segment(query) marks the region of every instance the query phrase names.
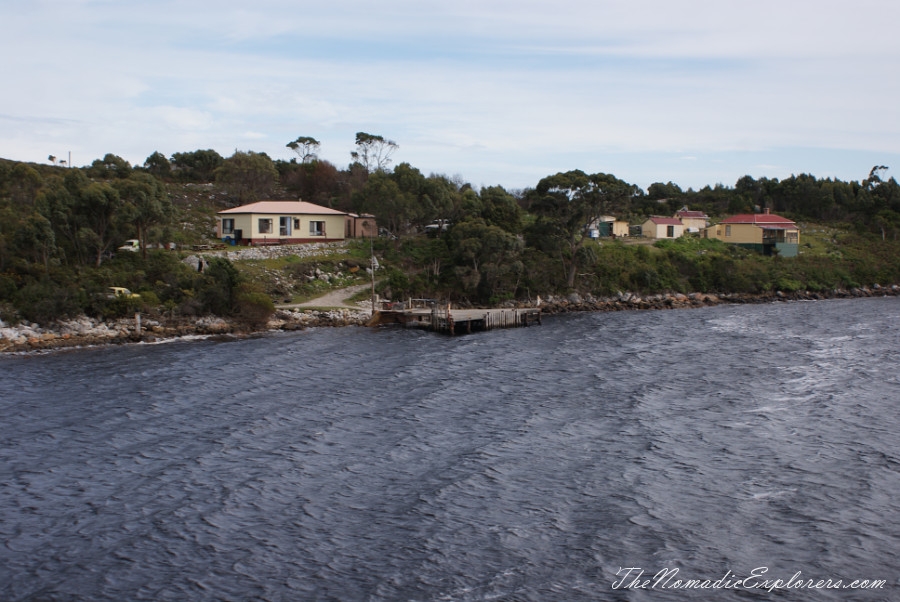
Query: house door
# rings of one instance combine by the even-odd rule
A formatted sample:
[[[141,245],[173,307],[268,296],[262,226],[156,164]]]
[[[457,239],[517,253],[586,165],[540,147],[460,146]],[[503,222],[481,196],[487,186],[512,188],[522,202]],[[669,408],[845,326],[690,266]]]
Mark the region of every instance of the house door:
[[[280,219],[280,228],[279,232],[280,236],[290,236],[292,233],[292,221],[290,217],[286,217],[282,216]]]

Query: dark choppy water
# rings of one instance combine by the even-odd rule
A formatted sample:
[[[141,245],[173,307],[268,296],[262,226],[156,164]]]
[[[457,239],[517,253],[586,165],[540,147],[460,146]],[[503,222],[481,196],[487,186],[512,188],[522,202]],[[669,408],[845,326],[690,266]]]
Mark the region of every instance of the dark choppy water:
[[[822,600],[900,600],[900,298],[698,309],[687,311],[584,314],[545,319],[544,326],[450,338],[412,330],[323,329],[231,342],[195,341],[0,358],[0,599],[5,600]],[[766,578],[863,579],[886,579],[880,591],[759,589],[762,577],[732,590],[625,589],[620,567],[641,567],[647,580],[660,570],[679,569],[679,578],[715,580],[768,567]]]

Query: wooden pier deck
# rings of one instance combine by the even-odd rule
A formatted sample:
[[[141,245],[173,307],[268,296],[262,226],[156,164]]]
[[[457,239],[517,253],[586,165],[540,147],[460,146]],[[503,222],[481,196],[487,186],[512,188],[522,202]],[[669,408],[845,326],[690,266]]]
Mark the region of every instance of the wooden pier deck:
[[[501,328],[525,327],[541,323],[541,308],[501,309],[451,309],[447,306],[434,304],[430,307],[406,307],[406,304],[392,304],[386,308],[375,311],[368,325],[373,326],[384,324],[399,324],[409,327],[422,328],[451,335],[484,331]],[[392,305],[402,305],[396,308]]]

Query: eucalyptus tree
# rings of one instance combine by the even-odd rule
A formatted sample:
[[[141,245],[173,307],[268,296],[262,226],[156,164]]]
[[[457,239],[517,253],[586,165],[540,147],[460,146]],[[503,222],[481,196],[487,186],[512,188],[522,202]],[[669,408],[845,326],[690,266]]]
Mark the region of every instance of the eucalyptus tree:
[[[300,136],[297,139],[286,144],[286,146],[295,152],[300,159],[300,163],[308,163],[316,161],[320,147],[320,142],[314,138],[306,136]]]
[[[43,185],[43,180],[40,174],[32,167],[24,163],[18,163],[12,169],[8,178],[8,188],[12,201],[17,204],[21,204],[29,206],[33,206],[40,190]]]
[[[129,222],[134,225],[140,245],[142,257],[146,258],[147,243],[146,239],[149,228],[155,225],[166,223],[173,216],[173,207],[170,198],[161,182],[150,174],[136,172],[126,179],[117,181],[112,184],[119,193],[124,205],[122,209]]]
[[[192,181],[211,182],[215,176],[215,172],[225,160],[216,150],[208,149],[173,154],[171,158],[172,170],[183,180]]]
[[[357,132],[355,142],[356,150],[351,152],[351,156],[354,161],[360,164],[370,173],[377,171],[385,171],[390,163],[390,157],[399,147],[396,142],[386,139],[382,136],[361,132]]]
[[[590,236],[590,229],[598,219],[626,202],[636,194],[636,187],[621,180],[612,175],[600,173],[589,175],[579,169],[543,178],[531,194],[531,211],[538,217],[531,230],[532,243],[539,248],[558,257],[565,269],[567,286],[573,289],[578,270],[583,260],[583,249]]]
[[[133,169],[128,161],[118,156],[108,152],[103,159],[97,159],[93,161],[91,166],[87,170],[88,176],[92,178],[102,179],[123,178],[127,178]]]
[[[123,202],[116,188],[106,181],[92,181],[80,170],[70,170],[63,179],[64,190],[58,191],[45,200],[51,213],[63,218],[59,225],[68,228],[67,234],[78,257],[87,261],[87,253],[91,253],[94,264],[99,268],[104,254],[108,251],[119,234],[119,230],[125,220],[122,212]],[[56,225],[54,218],[47,217]]]
[[[273,161],[264,153],[236,151],[233,155],[224,161],[216,171],[216,182],[223,186],[232,198],[239,204],[255,201],[267,195],[271,194],[278,180],[279,175]]]
[[[520,257],[523,245],[519,237],[496,225],[489,224],[481,217],[466,220],[453,226],[448,233],[448,245],[461,292],[475,296],[479,301],[494,302],[501,295],[511,296],[515,294],[518,278],[524,269]]]
[[[500,186],[482,188],[480,195],[482,207],[482,215],[488,224],[496,225],[508,232],[516,234],[522,232],[522,211],[515,198]]]
[[[143,166],[146,171],[159,178],[165,178],[171,175],[171,162],[163,154],[158,151],[156,151],[146,159]]]
[[[29,258],[32,262],[42,264],[45,270],[49,270],[50,259],[56,252],[56,240],[52,225],[49,220],[38,212],[34,212],[19,223],[15,231],[13,241],[20,255]]]

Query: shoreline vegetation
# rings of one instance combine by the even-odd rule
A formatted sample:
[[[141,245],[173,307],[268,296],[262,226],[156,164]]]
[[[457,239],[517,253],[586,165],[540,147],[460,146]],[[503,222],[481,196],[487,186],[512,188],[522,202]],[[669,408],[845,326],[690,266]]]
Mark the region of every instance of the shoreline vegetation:
[[[609,174],[573,170],[549,175],[525,190],[507,190],[500,186],[474,187],[460,176],[425,175],[407,162],[392,166],[358,159],[397,145],[379,136],[359,132],[352,162],[345,169],[315,158],[315,139],[302,137],[287,145],[301,160],[274,160],[262,153],[237,151],[228,159],[211,150],[150,156],[141,167],[110,153],[88,166],[24,163],[0,159],[0,351],[22,351],[203,336],[242,337],[265,331],[367,323],[370,294],[384,300],[434,299],[461,309],[526,307],[540,297],[544,313],[681,308],[732,303],[897,295],[900,282],[900,186],[883,165],[875,165],[864,180],[847,182],[801,174],[783,180],[743,176],[733,185],[683,190],[676,184],[656,182],[645,190]],[[375,218],[368,236],[325,243],[243,245],[244,237],[222,238],[221,211],[261,200],[300,200],[342,213]],[[795,226],[791,244],[780,246],[771,221],[760,241],[743,234],[725,242],[693,222],[662,230],[649,225],[681,215],[719,226],[728,219],[767,213]],[[259,219],[271,233],[272,219]]]
[[[191,337],[218,337],[235,339],[279,331],[294,331],[317,327],[366,326],[371,317],[371,310],[341,308],[329,310],[319,309],[278,309],[266,324],[254,327],[242,322],[211,315],[195,319],[181,317],[142,320],[138,334],[136,320],[123,318],[107,321],[86,317],[55,322],[44,327],[34,324],[21,324],[11,327],[0,322],[0,353],[23,353],[142,343],[157,343]],[[608,297],[597,297],[574,293],[565,297],[549,296],[540,303],[543,314],[552,315],[576,312],[600,312],[686,309],[726,305],[900,296],[900,285],[882,286],[877,284],[872,286],[823,292],[800,291],[788,292],[778,291],[759,294],[741,293],[710,294],[704,293],[674,293],[643,295],[627,292]],[[536,302],[505,302],[504,307],[536,307]]]

